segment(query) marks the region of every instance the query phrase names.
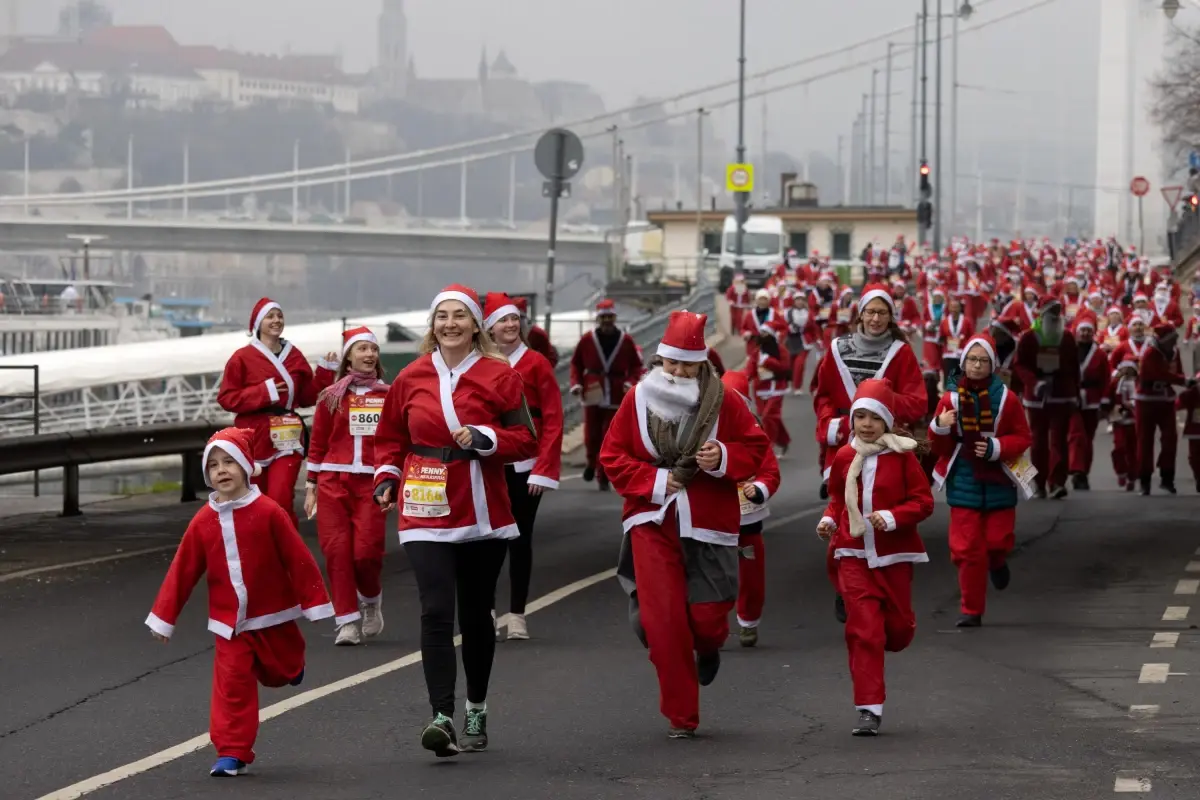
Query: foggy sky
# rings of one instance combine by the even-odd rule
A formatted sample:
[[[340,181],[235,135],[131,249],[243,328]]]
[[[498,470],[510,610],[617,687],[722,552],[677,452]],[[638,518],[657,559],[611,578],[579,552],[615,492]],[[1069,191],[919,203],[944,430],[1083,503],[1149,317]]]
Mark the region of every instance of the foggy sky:
[[[628,104],[641,95],[663,96],[737,76],[738,2],[729,0],[408,0],[409,40],[420,76],[465,77],[474,75],[483,45],[493,57],[502,47],[521,74],[535,80],[558,79],[587,82],[600,91],[611,109]],[[960,83],[993,91],[961,90],[960,171],[972,165],[977,151],[1033,140],[1064,152],[1093,151],[1098,23],[1093,0],[1062,0],[973,34],[965,32],[1004,12],[1031,4],[1035,0],[973,0],[978,9],[962,37]],[[341,51],[350,70],[370,69],[375,59],[375,24],[382,0],[108,0],[120,23],[162,23],[184,43],[206,43],[257,51]],[[893,30],[911,22],[920,0],[748,0],[747,71],[753,72]],[[864,93],[870,91],[870,68],[863,68],[799,89],[777,93],[768,100],[769,147],[799,154],[811,147],[834,153],[839,134],[848,134]],[[908,151],[912,92],[911,30],[894,40],[907,51],[895,59],[892,131],[894,158]],[[887,51],[883,43],[775,77],[776,83],[810,75]],[[54,0],[25,0],[24,27],[28,30],[49,30],[56,11]],[[760,149],[762,106],[754,103],[748,111],[747,140],[751,151]],[[736,119],[731,110],[717,118],[723,134],[733,137]],[[931,52],[929,95],[932,115],[934,88]],[[946,83],[949,87],[950,46],[945,44]],[[946,13],[960,0],[943,0]]]

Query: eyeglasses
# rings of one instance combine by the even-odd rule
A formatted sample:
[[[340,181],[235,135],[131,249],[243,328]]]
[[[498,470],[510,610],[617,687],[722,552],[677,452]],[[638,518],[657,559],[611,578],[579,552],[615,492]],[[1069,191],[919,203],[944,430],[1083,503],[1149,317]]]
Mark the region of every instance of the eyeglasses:
[[[867,310],[862,312],[861,316],[865,318],[867,317],[874,318],[882,318],[891,316],[891,312],[887,310]]]
[[[981,366],[985,366],[990,365],[991,361],[988,357],[982,357],[970,356],[965,359],[965,363]]]

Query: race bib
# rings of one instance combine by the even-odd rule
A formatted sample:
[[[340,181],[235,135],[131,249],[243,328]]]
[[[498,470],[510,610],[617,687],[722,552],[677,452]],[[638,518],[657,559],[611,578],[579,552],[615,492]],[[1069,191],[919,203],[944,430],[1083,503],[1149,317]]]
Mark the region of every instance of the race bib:
[[[281,416],[269,416],[269,426],[271,443],[275,450],[281,452],[291,452],[302,449],[301,437],[303,428],[300,418],[292,413]]]
[[[1058,371],[1060,362],[1060,357],[1057,349],[1049,352],[1039,352],[1037,356],[1037,366],[1038,370],[1044,373],[1053,373]]]
[[[945,345],[945,349],[947,353],[957,353],[960,345],[960,339],[957,337],[947,337]]]
[[[837,322],[841,324],[847,324],[851,322],[852,314],[852,309],[848,308],[839,308],[837,314]]]
[[[1107,349],[1111,350],[1115,350],[1120,343],[1120,337],[1115,335],[1110,335],[1105,338],[1104,344]]]
[[[447,493],[448,465],[439,461],[413,456],[408,461],[402,496],[402,516],[416,518],[436,518],[448,516],[450,512]]]
[[[758,369],[758,376],[760,380],[768,381],[773,379],[774,374],[772,371],[762,368]]]
[[[385,397],[375,397],[354,395],[350,397],[349,408],[349,426],[350,434],[354,436],[374,436],[380,419],[383,406],[385,401]]]
[[[748,499],[747,494],[755,491],[754,483],[743,483],[739,485],[739,496],[741,512],[741,516],[746,516],[760,510],[761,506]]]
[[[581,401],[583,406],[599,406],[603,401],[603,385],[598,382],[591,384],[585,388],[582,394]]]
[[[1037,469],[1032,464],[1027,451],[1015,459],[1004,463],[1005,472],[1020,486],[1027,496],[1032,496],[1034,487],[1034,480],[1038,473]]]
[[[1076,316],[1079,310],[1079,304],[1070,304],[1066,306],[1066,315],[1068,318],[1072,318]]]

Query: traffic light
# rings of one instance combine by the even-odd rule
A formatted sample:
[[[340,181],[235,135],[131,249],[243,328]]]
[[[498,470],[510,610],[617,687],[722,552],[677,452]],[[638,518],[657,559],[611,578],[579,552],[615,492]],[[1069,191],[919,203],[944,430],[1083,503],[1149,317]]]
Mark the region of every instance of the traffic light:
[[[1194,194],[1190,197],[1189,202],[1190,210],[1195,214],[1200,206],[1200,196]]]
[[[926,200],[930,199],[932,193],[930,179],[930,167],[926,162],[922,161],[920,167],[920,194],[922,199]]]
[[[917,207],[917,215],[919,225],[925,228],[931,227],[933,220],[933,207],[932,203],[926,200],[922,200]]]

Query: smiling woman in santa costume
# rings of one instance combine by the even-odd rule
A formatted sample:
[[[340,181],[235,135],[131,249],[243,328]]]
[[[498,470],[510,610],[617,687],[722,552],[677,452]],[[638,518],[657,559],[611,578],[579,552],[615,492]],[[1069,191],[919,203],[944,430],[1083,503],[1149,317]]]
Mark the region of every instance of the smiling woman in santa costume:
[[[357,327],[344,331],[342,356],[335,383],[319,395],[314,415],[308,457],[305,514],[309,518],[316,516],[319,541],[332,589],[337,629],[335,646],[355,646],[365,637],[375,637],[383,630],[381,576],[384,553],[385,519],[371,498],[374,480],[374,437],[389,386],[384,382],[377,337],[366,327]]]
[[[313,406],[319,392],[333,381],[338,356],[331,352],[319,365],[315,376],[304,355],[283,337],[284,317],[281,305],[267,298],[261,298],[251,312],[249,328],[250,344],[236,351],[225,365],[217,400],[222,408],[235,414],[234,425],[253,431],[252,458],[263,472],[253,482],[286,510],[294,524],[299,524],[294,509],[294,493],[304,454],[304,425],[295,410]]]
[[[739,484],[753,479],[771,445],[741,396],[726,390],[707,361],[705,338],[706,315],[674,311],[656,353],[663,359],[622,402],[599,456],[616,492],[624,498],[623,537],[617,575],[630,600],[631,623],[648,650],[658,675],[661,713],[669,720],[671,738],[692,738],[699,723],[699,686],[713,682],[720,664],[720,648],[728,635],[728,616],[737,596],[738,538],[741,518]]]
[[[536,457],[506,465],[505,470],[511,507],[520,532],[519,538],[509,540],[510,610],[507,620],[507,639],[524,640],[529,639],[525,616],[532,566],[532,533],[541,497],[545,491],[558,489],[559,484],[563,431],[563,409],[562,396],[552,365],[542,354],[532,349],[523,337],[520,310],[512,298],[502,293],[488,293],[485,304],[485,328],[514,369],[522,376],[525,398],[537,430],[538,452]]]
[[[832,543],[839,585],[847,611],[845,634],[858,721],[852,732],[858,736],[878,735],[885,700],[884,659],[885,652],[898,652],[907,648],[915,635],[916,621],[911,602],[913,564],[929,562],[917,526],[934,512],[930,485],[914,451],[919,448],[916,440],[889,432],[894,428],[898,399],[889,381],[872,379],[862,382],[850,410],[854,437],[834,455],[830,477],[830,501],[816,532]]]
[[[487,749],[486,698],[496,643],[492,611],[497,580],[510,540],[521,535],[510,505],[504,465],[538,456],[534,426],[523,396],[523,382],[487,334],[477,293],[466,287],[452,284],[433,298],[429,328],[420,347],[423,355],[404,369],[390,387],[375,436],[375,498],[385,512],[400,504],[399,535],[416,578],[421,604],[421,659],[434,717],[420,736],[423,747],[442,757]],[[467,687],[466,722],[461,742],[453,725],[457,668],[454,635],[456,601]]]
[[[201,576],[207,575],[208,629],[216,635],[210,717],[210,738],[220,757],[209,772],[214,777],[233,777],[244,773],[255,757],[253,748],[259,724],[258,683],[271,687],[301,684],[305,671],[305,641],[295,621],[301,618],[316,621],[334,615],[318,566],[282,507],[248,483],[259,470],[251,459],[253,433],[244,429],[228,428],[212,436],[204,451],[205,479],[214,492],[188,525],[146,624],[156,638],[165,643],[173,634],[178,617]]]

